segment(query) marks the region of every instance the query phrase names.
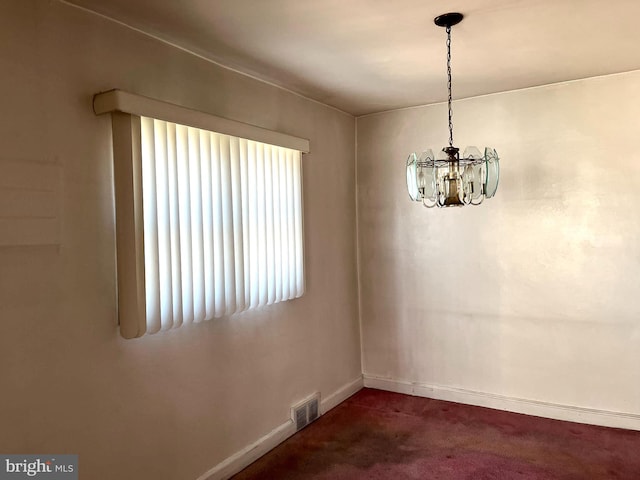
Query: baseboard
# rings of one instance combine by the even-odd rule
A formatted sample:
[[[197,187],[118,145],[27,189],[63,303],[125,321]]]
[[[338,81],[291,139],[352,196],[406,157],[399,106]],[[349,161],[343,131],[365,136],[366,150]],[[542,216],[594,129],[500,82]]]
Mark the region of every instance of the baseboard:
[[[225,480],[231,477],[281,443],[295,433],[295,426],[292,420],[288,420],[258,440],[228,458],[200,476],[197,480]]]
[[[320,410],[322,415],[344,401],[360,390],[364,387],[364,383],[362,375],[353,381],[345,385],[332,394],[321,400]]]
[[[229,457],[196,479],[199,480],[225,480],[231,477],[277,446],[291,436],[296,432],[294,422],[290,419],[285,422],[253,443]],[[320,401],[320,412],[322,415],[339,404],[364,387],[363,379],[361,376],[326,397]]]
[[[462,389],[377,377],[369,375],[364,375],[364,386],[372,388],[417,396],[466,404],[554,419],[602,426],[635,430],[640,430],[640,415],[635,414],[593,409],[524,399]]]

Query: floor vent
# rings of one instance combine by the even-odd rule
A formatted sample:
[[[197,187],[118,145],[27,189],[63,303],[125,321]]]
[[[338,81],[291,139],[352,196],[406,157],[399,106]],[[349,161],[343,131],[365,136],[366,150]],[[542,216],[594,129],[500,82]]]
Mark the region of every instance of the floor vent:
[[[319,417],[319,394],[314,394],[313,396],[292,407],[292,418],[295,424],[297,432]]]

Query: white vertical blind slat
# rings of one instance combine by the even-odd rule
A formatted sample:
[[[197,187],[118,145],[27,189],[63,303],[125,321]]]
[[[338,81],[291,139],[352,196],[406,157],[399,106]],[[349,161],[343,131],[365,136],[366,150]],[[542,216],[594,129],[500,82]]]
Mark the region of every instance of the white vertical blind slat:
[[[258,306],[264,306],[267,302],[267,259],[266,236],[266,197],[264,154],[265,144],[257,144],[257,178],[258,210],[257,214],[258,222],[258,261],[259,297]]]
[[[286,151],[281,149],[279,156],[279,176],[280,187],[279,191],[280,195],[281,247],[282,278],[281,293],[281,300],[287,300],[289,297],[289,264],[290,260],[289,253],[289,238],[288,231],[289,218],[287,180],[287,164]]]
[[[243,197],[242,192],[240,165],[239,139],[235,137],[229,137],[230,145],[230,191],[232,215],[232,223],[234,258],[233,261],[235,300],[234,304],[231,309],[231,313],[235,313],[244,310],[245,298],[244,287],[244,251],[243,228],[242,216],[243,212],[242,201]]]
[[[176,134],[176,124],[165,122],[167,134],[167,159],[168,167],[167,174],[169,213],[170,244],[171,268],[171,285],[172,305],[173,309],[172,316],[172,320],[173,327],[179,327],[183,321],[182,289],[181,272],[181,262],[180,251],[181,247],[179,205]]]
[[[265,194],[265,208],[266,260],[266,305],[274,304],[275,298],[275,261],[274,232],[274,197],[272,167],[272,146],[265,144],[264,153],[264,172]]]
[[[303,246],[302,203],[302,191],[301,152],[290,150],[293,157],[294,206],[294,220],[295,242],[295,264],[294,268],[296,289],[295,287],[295,298],[300,297],[304,292],[304,274],[303,270],[304,258]]]
[[[243,311],[249,308],[251,304],[251,300],[250,243],[250,236],[251,230],[249,214],[249,184],[248,161],[248,147],[246,139],[238,139],[240,170],[240,185],[242,212],[242,224],[241,224],[243,251],[243,270],[244,296],[243,305],[241,309]]]
[[[210,145],[213,162],[212,167],[212,194],[213,216],[214,250],[213,267],[215,282],[215,317],[220,317],[224,315],[225,305],[224,253],[223,248],[224,243],[223,234],[222,189],[221,168],[220,163],[221,135],[215,133],[211,133],[211,138]]]
[[[282,149],[274,147],[272,155],[272,168],[271,172],[273,189],[273,224],[274,246],[273,252],[274,258],[274,268],[275,268],[273,280],[274,280],[274,302],[279,302],[283,300],[282,293],[282,277],[281,232],[280,190],[279,166],[281,159],[281,153]]]
[[[255,142],[248,141],[249,200],[249,216],[250,238],[250,281],[251,299],[250,308],[256,308],[259,304],[259,264],[258,260],[259,256],[258,243],[259,243],[258,232],[258,190],[257,186],[258,182],[257,175],[257,146]]]
[[[171,282],[172,278],[171,263],[171,244],[169,208],[168,162],[167,147],[167,127],[166,122],[154,119],[154,145],[156,184],[157,230],[158,262],[158,275],[161,330],[167,330],[173,326],[173,299]]]
[[[141,124],[143,187],[144,233],[145,267],[146,308],[147,316],[147,333],[155,333],[161,329],[161,319],[159,265],[158,243],[156,177],[155,158],[155,140],[154,123],[152,119],[141,118]]]
[[[188,132],[186,126],[176,125],[176,152],[177,166],[178,198],[180,233],[180,262],[183,299],[182,303],[183,311],[183,323],[192,323],[194,319],[193,282],[191,219],[191,204],[190,181],[188,154]]]
[[[213,160],[211,153],[210,136],[210,132],[200,132],[199,141],[199,145],[201,160],[202,210],[203,238],[204,287],[205,305],[205,320],[209,320],[213,318],[215,313],[215,281],[213,268],[214,260],[213,217],[212,188],[212,162],[215,163],[215,157]]]
[[[198,322],[298,297],[304,293],[301,152],[142,117],[142,139],[146,293],[147,299],[147,331],[151,333],[193,322]]]
[[[295,266],[295,260],[296,256],[295,249],[295,229],[294,220],[295,210],[294,199],[293,160],[293,156],[292,151],[288,150],[286,155],[287,159],[287,204],[288,210],[287,214],[288,218],[287,226],[288,232],[288,245],[289,249],[288,254],[288,260],[289,290],[286,298],[289,299],[295,298],[296,275]]]
[[[233,204],[231,196],[232,190],[231,181],[230,140],[229,136],[221,135],[220,144],[221,188],[222,220],[223,242],[224,270],[225,302],[224,314],[227,315],[234,312],[236,299],[235,290],[235,248],[233,226]]]
[[[205,317],[204,274],[204,235],[202,221],[202,193],[201,176],[202,178],[200,151],[199,133],[197,129],[188,128],[190,175],[191,213],[192,251],[193,285],[194,322],[199,322],[203,321]]]

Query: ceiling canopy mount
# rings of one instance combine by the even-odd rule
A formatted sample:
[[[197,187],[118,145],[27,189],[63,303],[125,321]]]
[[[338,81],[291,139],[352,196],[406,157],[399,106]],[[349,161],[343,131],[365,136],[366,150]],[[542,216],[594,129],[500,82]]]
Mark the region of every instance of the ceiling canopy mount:
[[[452,13],[448,13],[440,15],[434,18],[434,22],[437,26],[444,27],[451,27],[461,22],[464,17],[462,13],[453,12]]]

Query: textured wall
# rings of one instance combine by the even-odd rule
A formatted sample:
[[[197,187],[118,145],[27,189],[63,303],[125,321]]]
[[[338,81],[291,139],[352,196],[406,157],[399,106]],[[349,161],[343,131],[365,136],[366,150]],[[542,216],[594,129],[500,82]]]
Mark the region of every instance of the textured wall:
[[[640,410],[640,220],[638,213],[640,202],[640,71],[470,99],[454,103],[455,144],[463,149],[467,145],[494,146],[502,157],[500,186],[496,197],[475,208],[428,210],[409,201],[405,185],[404,161],[411,151],[445,146],[448,140],[446,105],[434,105],[357,118],[357,163],[361,307],[364,373],[368,375],[570,405],[639,414]]]
[[[361,375],[355,265],[354,136],[355,122],[353,117],[219,67],[99,17],[54,1],[10,0],[0,2],[0,160],[51,162],[59,166],[60,246],[0,247],[0,385],[0,451],[4,453],[79,453],[81,478],[100,479],[192,479],[288,420],[290,405],[318,389],[325,397]],[[312,153],[304,159],[304,187],[307,293],[300,299],[251,312],[134,340],[123,340],[117,331],[116,316],[114,212],[110,117],[95,117],[91,109],[92,94],[115,87],[310,139]]]

